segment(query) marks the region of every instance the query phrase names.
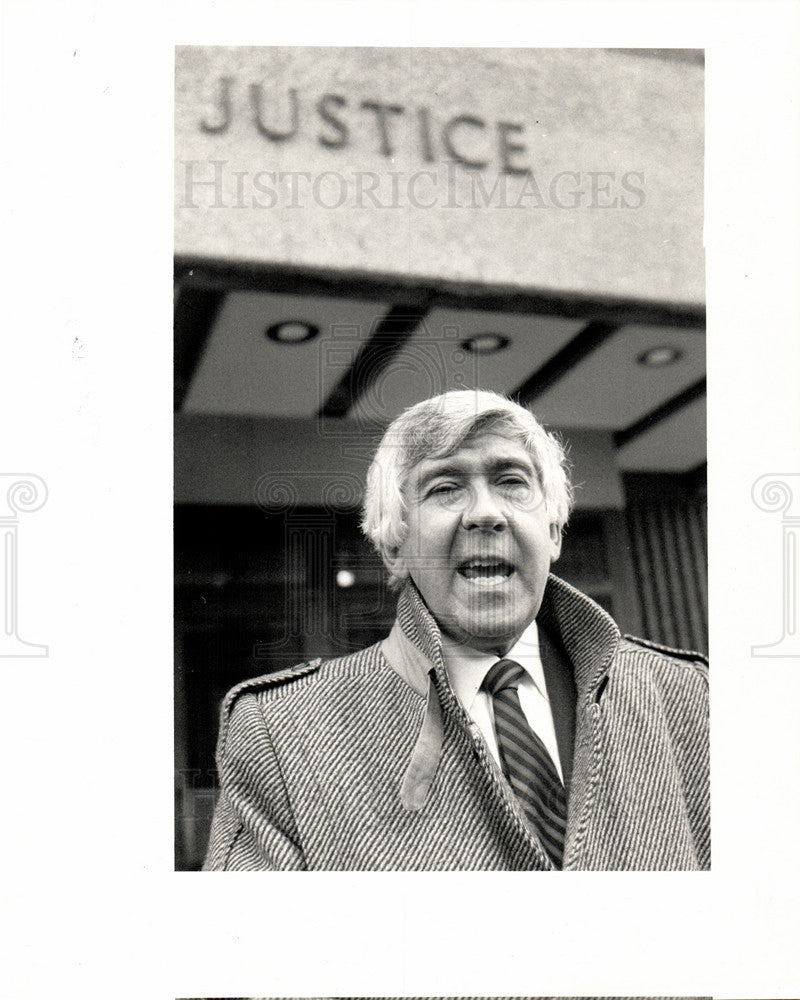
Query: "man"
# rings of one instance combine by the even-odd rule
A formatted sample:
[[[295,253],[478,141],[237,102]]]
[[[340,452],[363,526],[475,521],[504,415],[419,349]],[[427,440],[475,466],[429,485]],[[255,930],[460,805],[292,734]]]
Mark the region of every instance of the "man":
[[[355,870],[430,869],[698,869],[709,868],[707,666],[702,657],[622,636],[612,619],[591,600],[550,574],[572,502],[564,451],[527,410],[491,392],[462,391],[431,398],[407,410],[388,428],[368,473],[363,524],[399,592],[396,624],[387,639],[368,649],[327,662],[317,660],[241,684],[230,693],[223,708],[218,760],[222,787],[205,868]]]

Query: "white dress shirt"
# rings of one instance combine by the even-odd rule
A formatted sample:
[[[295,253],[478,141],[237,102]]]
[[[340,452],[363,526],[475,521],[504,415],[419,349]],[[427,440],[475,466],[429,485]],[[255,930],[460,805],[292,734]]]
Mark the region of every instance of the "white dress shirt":
[[[449,680],[462,706],[483,735],[496,761],[500,764],[499,754],[494,726],[492,697],[481,687],[489,670],[501,657],[494,654],[482,652],[456,642],[443,635],[442,640],[444,660]],[[563,776],[554,726],[539,649],[538,629],[534,619],[504,658],[514,660],[523,667],[525,674],[518,687],[520,704],[529,724],[547,749],[563,783]]]

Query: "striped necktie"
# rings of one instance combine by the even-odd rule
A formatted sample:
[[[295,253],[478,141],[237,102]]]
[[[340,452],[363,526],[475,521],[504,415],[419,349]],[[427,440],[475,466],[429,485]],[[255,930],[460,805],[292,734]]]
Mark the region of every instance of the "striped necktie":
[[[503,658],[491,667],[483,683],[484,689],[492,696],[495,728],[503,771],[517,796],[529,821],[539,835],[543,846],[557,868],[562,868],[564,841],[566,826],[566,794],[554,764],[545,746],[530,726],[521,708],[517,687],[524,674],[523,666],[512,660]]]

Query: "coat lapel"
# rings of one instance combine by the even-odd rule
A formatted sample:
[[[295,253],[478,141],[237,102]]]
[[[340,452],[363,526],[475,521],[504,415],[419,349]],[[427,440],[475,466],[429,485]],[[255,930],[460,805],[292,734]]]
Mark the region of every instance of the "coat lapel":
[[[621,635],[612,618],[591,600],[552,574],[549,579],[537,621],[560,642],[572,667],[576,690],[575,739],[571,783],[569,791],[564,862],[564,869],[582,867],[581,860],[584,837],[592,815],[598,784],[601,778],[602,748],[601,736],[602,696],[609,669],[618,649]]]
[[[558,712],[567,709],[574,697],[574,753],[569,761],[570,722],[560,726],[559,749],[563,748],[569,762],[565,771],[569,790],[564,868],[579,867],[584,833],[588,825],[600,775],[601,754],[600,727],[603,683],[620,641],[620,633],[612,619],[591,600],[551,574],[537,620],[545,633],[545,655],[552,674],[567,663],[571,667],[575,687],[553,680]],[[407,585],[398,600],[397,621],[382,650],[389,664],[420,697],[423,707],[419,733],[399,791],[403,807],[414,812],[424,808],[440,762],[443,739],[443,710],[455,714],[465,726],[473,729],[447,681],[438,626],[413,585]],[[520,824],[526,825],[520,809],[513,810]]]

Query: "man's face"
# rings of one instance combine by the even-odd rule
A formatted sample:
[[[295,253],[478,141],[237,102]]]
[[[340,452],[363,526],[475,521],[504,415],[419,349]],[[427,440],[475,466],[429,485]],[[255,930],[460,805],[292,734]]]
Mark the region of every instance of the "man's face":
[[[548,515],[538,478],[529,454],[520,443],[499,433],[486,432],[468,440],[449,457],[423,460],[411,473],[406,489],[408,535],[389,564],[397,576],[409,574],[443,631],[459,642],[503,656],[538,612],[551,562],[560,552],[560,532]]]

